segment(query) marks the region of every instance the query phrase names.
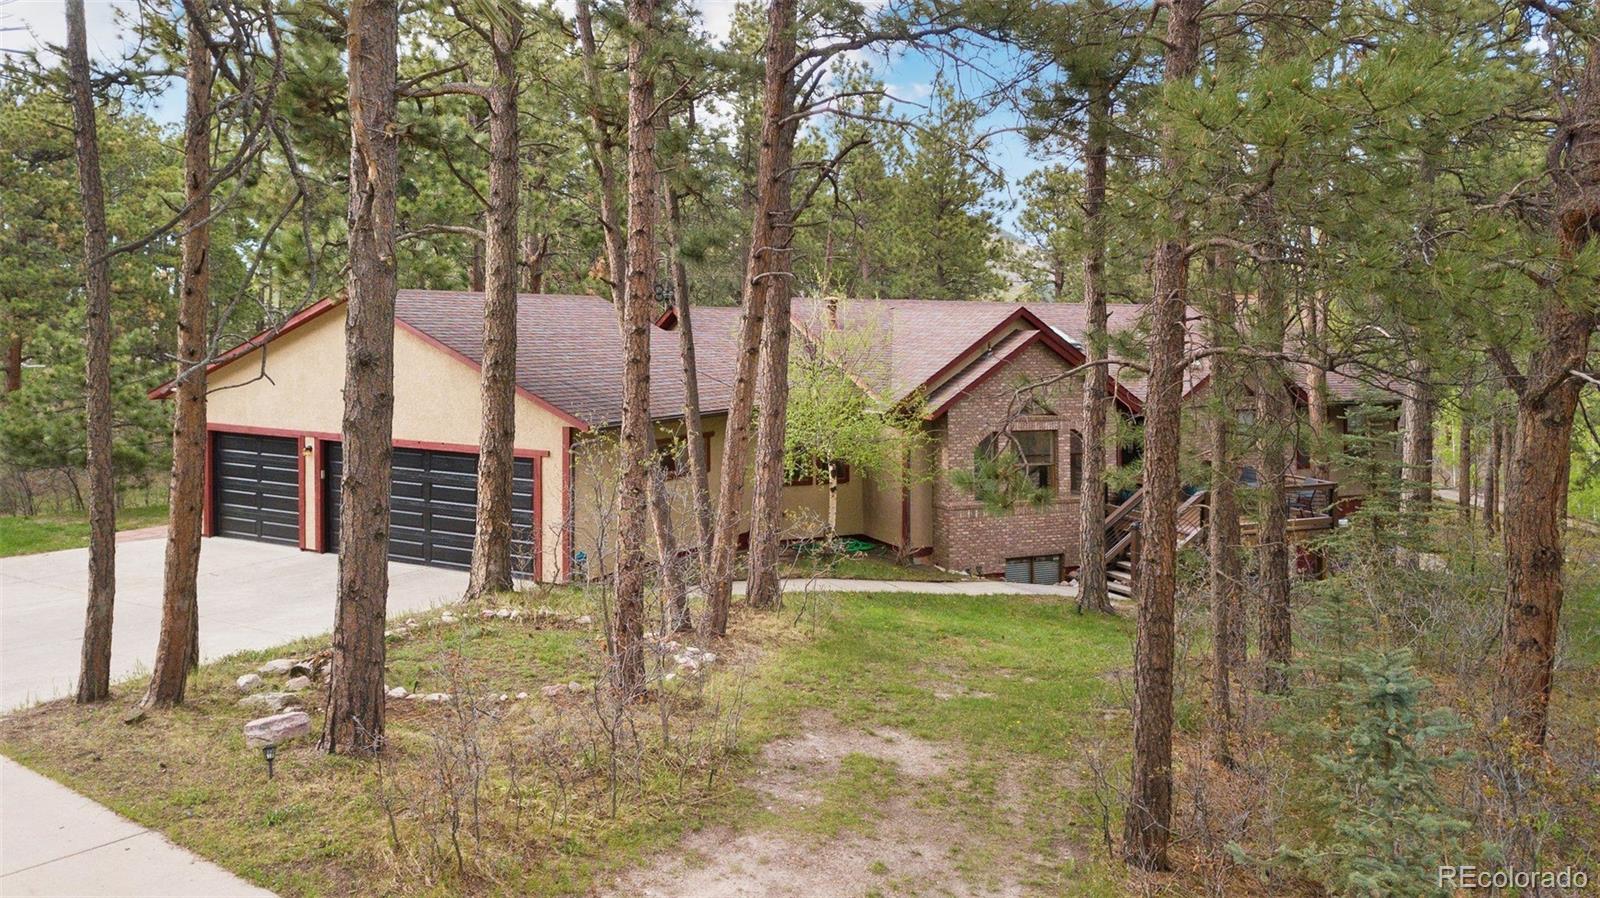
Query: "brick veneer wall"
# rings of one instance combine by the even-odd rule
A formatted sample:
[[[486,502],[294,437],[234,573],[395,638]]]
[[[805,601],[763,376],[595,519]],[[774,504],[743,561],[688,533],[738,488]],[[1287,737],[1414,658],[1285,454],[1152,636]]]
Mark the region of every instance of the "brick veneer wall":
[[[1070,491],[1068,431],[1081,428],[1080,383],[1077,378],[1060,382],[1035,395],[1052,414],[1031,415],[1018,419],[1015,430],[1056,430],[1057,497],[1044,507],[1024,507],[998,516],[981,505],[967,492],[949,481],[948,471],[971,468],[978,443],[998,428],[1019,385],[1055,376],[1069,367],[1057,354],[1036,343],[950,408],[935,435],[938,473],[933,486],[934,562],[940,566],[987,575],[1003,575],[1006,558],[1062,554],[1064,567],[1077,566],[1080,541],[1079,496]],[[1108,464],[1113,463],[1115,455],[1108,453]]]

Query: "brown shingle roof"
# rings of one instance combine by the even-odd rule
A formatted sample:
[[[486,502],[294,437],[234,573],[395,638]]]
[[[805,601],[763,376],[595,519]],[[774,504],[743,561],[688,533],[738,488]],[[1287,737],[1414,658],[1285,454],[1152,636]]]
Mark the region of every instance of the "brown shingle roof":
[[[594,295],[518,294],[517,385],[591,426],[609,426],[620,422],[623,360],[616,306]],[[483,294],[471,292],[400,290],[397,297],[397,318],[476,364],[482,364]],[[696,340],[702,411],[725,412],[731,393],[734,334],[712,322],[702,326],[697,320]],[[669,419],[682,413],[683,393],[676,333],[652,328],[651,379],[652,416]]]
[[[1007,363],[1020,351],[1039,337],[1039,330],[1018,330],[1009,334],[971,363],[929,393],[927,397],[927,404],[935,416],[966,393],[969,388],[983,380],[993,371]]]
[[[1075,303],[1029,303],[897,299],[845,300],[839,303],[840,326],[871,328],[882,346],[880,371],[873,375],[874,386],[893,399],[902,399],[937,375],[1020,308],[1025,307],[1070,342],[1081,347],[1087,318],[1086,305]],[[824,321],[828,313],[821,300],[795,299],[795,320],[809,329]],[[1111,331],[1116,332],[1136,326],[1143,312],[1143,305],[1116,304],[1109,306]]]

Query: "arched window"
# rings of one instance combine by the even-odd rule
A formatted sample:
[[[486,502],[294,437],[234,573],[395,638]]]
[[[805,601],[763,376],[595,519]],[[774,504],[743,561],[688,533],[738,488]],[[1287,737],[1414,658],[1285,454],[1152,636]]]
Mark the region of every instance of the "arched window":
[[[975,461],[980,468],[984,462],[1007,458],[1018,467],[1034,488],[1054,490],[1057,484],[1056,459],[1056,430],[1012,431],[1007,439],[993,433],[980,441],[975,451]]]

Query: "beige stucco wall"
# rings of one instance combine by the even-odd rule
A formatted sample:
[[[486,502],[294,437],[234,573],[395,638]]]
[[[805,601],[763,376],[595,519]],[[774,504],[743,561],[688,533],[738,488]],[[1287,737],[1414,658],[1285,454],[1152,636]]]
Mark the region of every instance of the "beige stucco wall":
[[[612,571],[616,532],[615,512],[617,472],[615,429],[580,435],[574,444],[574,489],[575,550],[584,552],[591,577]],[[783,536],[787,541],[816,537],[825,533],[828,513],[828,491],[825,485],[785,486],[783,497]],[[871,476],[853,471],[849,481],[839,486],[837,532],[845,535],[870,534],[864,512],[864,489]],[[687,475],[667,481],[675,538],[681,551],[690,551],[698,542],[692,507],[691,480]],[[701,432],[708,435],[709,484],[714,505],[720,484],[726,429],[726,415],[705,416]],[[749,531],[753,475],[747,473],[738,532]],[[682,422],[657,422],[657,439],[682,439]],[[898,542],[898,503],[894,537]],[[653,532],[650,543],[654,552]]]
[[[344,306],[340,306],[211,373],[207,415],[212,425],[224,429],[229,425],[285,430],[301,434],[304,448],[319,435],[336,439],[341,426],[344,359]],[[450,444],[470,451],[480,440],[479,369],[399,326],[395,338],[395,440]],[[563,488],[562,453],[565,420],[519,393],[516,402],[516,449],[545,451],[549,454],[538,462],[542,488],[541,577],[551,580],[558,570]],[[308,466],[305,529],[310,549],[320,545],[323,481]]]

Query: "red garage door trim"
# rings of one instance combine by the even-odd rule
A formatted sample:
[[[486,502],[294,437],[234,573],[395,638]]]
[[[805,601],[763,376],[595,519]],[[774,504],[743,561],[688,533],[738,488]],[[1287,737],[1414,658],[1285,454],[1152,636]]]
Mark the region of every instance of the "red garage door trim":
[[[219,433],[296,438],[299,443],[297,455],[298,478],[299,549],[322,553],[327,551],[322,527],[308,528],[307,511],[308,498],[307,475],[314,470],[322,489],[336,488],[320,481],[325,466],[324,453],[326,443],[341,443],[340,433],[208,422],[205,450],[205,485],[206,495],[202,515],[202,536],[215,536],[214,508],[211,499],[214,480],[214,436]],[[535,580],[544,580],[543,538],[543,460],[551,455],[547,449],[514,449],[514,457],[531,460],[533,487],[534,555],[538,569],[535,573]],[[463,453],[478,455],[478,445],[420,440],[394,440],[392,444],[396,448]],[[311,464],[307,465],[305,442],[312,439]],[[570,440],[570,428],[563,428],[565,440]],[[568,453],[564,445],[563,456]]]
[[[531,554],[534,561],[533,578],[535,582],[546,582],[546,566],[544,558],[544,460],[551,454],[545,449],[514,449],[514,458],[529,461],[531,488],[529,509],[531,517]],[[430,441],[396,440],[393,444],[394,448],[478,456],[478,446]],[[326,446],[330,444],[337,446],[340,442],[336,437],[332,439],[317,439],[313,467],[323,484],[323,509],[330,491],[339,487],[325,483],[327,467]],[[326,553],[330,550],[326,529],[329,523],[328,516],[325,511],[319,519],[319,525],[311,536],[316,545],[315,551]]]

